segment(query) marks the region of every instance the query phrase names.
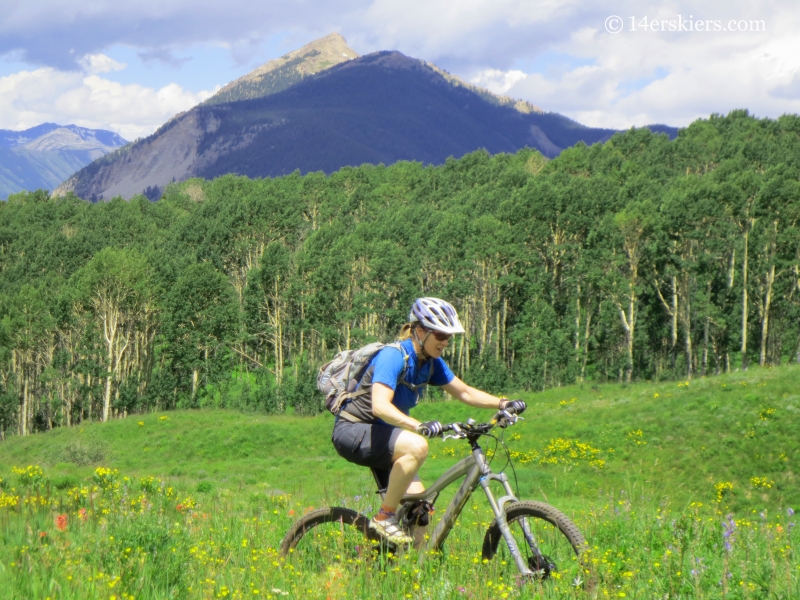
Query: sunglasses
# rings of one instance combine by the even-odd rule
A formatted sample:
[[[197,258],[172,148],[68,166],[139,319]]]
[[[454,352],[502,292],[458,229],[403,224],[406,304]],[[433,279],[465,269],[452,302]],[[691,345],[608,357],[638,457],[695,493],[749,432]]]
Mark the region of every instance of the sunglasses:
[[[437,341],[443,342],[449,340],[452,336],[452,334],[442,333],[442,332],[427,330],[426,328],[426,332],[433,335]]]

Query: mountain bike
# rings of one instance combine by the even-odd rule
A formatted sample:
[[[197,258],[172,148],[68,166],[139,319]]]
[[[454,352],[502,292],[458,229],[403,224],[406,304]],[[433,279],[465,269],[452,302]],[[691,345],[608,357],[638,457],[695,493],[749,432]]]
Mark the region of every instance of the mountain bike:
[[[584,557],[588,545],[577,526],[562,512],[544,502],[519,500],[512,489],[509,478],[504,471],[506,466],[513,466],[510,453],[503,442],[508,459],[500,473],[493,471],[489,459],[479,443],[480,437],[489,436],[502,443],[502,439],[490,433],[497,427],[503,429],[517,422],[520,417],[509,410],[499,411],[488,423],[477,423],[471,419],[464,423],[444,424],[442,435],[446,439],[464,440],[470,444],[471,453],[448,470],[423,492],[404,496],[398,509],[398,519],[413,537],[417,528],[425,526],[438,496],[443,490],[463,477],[463,481],[431,534],[417,540],[420,564],[431,551],[441,551],[458,518],[472,494],[481,487],[495,516],[484,535],[482,553],[483,558],[489,560],[499,557],[503,564],[514,564],[522,578],[543,581],[552,577],[565,578],[575,586],[583,586],[590,571]],[[282,556],[324,568],[327,555],[344,562],[366,557],[376,551],[387,550],[395,552],[401,550],[382,540],[369,526],[369,517],[347,507],[336,506],[318,509],[304,516],[293,525],[282,541],[279,552]],[[388,473],[373,470],[379,493],[383,494],[388,480]],[[490,488],[493,483],[502,486],[502,495],[497,499]]]

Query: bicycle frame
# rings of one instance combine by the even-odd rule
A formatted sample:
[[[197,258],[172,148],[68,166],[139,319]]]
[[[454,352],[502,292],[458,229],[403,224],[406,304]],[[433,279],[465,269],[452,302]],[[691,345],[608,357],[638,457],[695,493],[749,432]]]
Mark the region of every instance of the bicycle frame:
[[[410,503],[419,500],[433,501],[441,491],[462,477],[465,478],[430,537],[423,551],[420,552],[419,562],[422,562],[427,552],[440,550],[471,495],[479,485],[483,488],[501,531],[503,537],[519,571],[524,576],[531,576],[532,572],[519,549],[507,523],[504,508],[507,503],[518,501],[513,492],[505,473],[493,473],[476,438],[470,440],[472,451],[471,455],[461,460],[448,470],[424,491],[418,494],[408,494],[403,497],[398,512],[398,518],[402,519],[408,509]],[[524,535],[532,551],[537,557],[541,556],[536,543],[526,521],[522,520],[522,526]],[[503,486],[505,495],[496,500],[491,492],[490,485],[492,481],[499,481]]]

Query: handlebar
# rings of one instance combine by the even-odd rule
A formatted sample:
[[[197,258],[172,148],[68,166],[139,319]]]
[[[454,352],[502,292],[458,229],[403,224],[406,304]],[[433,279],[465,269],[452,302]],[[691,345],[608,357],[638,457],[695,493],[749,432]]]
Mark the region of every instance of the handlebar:
[[[472,435],[483,435],[487,434],[495,427],[505,428],[516,423],[517,421],[522,419],[514,409],[510,407],[503,410],[498,411],[488,423],[476,423],[470,419],[467,423],[456,422],[442,425],[442,439],[462,439]],[[451,435],[443,435],[447,432],[455,432]]]

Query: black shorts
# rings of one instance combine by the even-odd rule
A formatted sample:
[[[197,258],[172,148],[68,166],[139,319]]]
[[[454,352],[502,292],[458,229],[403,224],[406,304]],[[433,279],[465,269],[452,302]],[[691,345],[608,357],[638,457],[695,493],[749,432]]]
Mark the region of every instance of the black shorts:
[[[339,418],[335,424],[331,438],[334,446],[340,456],[355,464],[382,470],[390,471],[393,465],[392,458],[396,441],[402,431],[399,427],[376,423],[355,423]]]

